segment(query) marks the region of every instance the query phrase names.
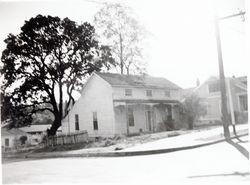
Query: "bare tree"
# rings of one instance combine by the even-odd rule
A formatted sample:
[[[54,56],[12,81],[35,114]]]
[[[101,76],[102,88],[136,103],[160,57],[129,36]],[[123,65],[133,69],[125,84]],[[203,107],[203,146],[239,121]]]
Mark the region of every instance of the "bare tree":
[[[106,3],[102,9],[95,15],[94,22],[98,31],[102,37],[104,44],[110,46],[112,54],[115,59],[117,65],[115,66],[119,67],[121,74],[124,74],[125,69],[128,75],[130,72],[137,73],[141,73],[145,71],[145,64],[142,60],[142,49],[141,45],[146,32],[143,28],[134,17],[132,17],[133,11],[128,7],[124,6],[120,4],[110,4]]]

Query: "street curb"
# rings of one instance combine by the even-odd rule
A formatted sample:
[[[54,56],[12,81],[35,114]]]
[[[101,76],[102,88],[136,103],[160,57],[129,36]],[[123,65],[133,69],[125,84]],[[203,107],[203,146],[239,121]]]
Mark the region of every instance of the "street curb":
[[[138,151],[112,152],[92,153],[72,154],[54,154],[56,155],[51,154],[48,156],[38,156],[36,153],[35,155],[33,154],[26,155],[25,158],[30,159],[42,159],[57,158],[61,158],[88,157],[125,157],[132,156],[149,155],[158,154],[167,153],[185,150],[199,148],[199,147],[208,146],[214,144],[220,143],[226,141],[226,139],[219,139],[219,140],[211,142],[200,144],[188,146],[174,148],[160,149],[154,150]],[[246,136],[249,134],[247,133],[239,135],[238,136],[230,137],[230,139],[234,139],[238,137]]]

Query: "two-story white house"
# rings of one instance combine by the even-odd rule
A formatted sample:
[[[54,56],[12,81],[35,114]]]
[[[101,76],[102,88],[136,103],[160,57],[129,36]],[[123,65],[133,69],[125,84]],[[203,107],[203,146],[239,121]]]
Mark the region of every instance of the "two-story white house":
[[[87,130],[89,137],[111,137],[117,135],[127,135],[142,132],[151,132],[158,131],[159,124],[165,120],[173,120],[177,117],[177,113],[172,107],[180,101],[180,92],[181,88],[166,79],[162,78],[147,76],[137,76],[95,72],[90,77],[86,83],[81,93],[81,96],[71,109],[68,114],[62,122],[62,133],[69,133],[83,130]]]
[[[226,86],[227,106],[228,112],[232,121],[233,119],[235,123],[240,123],[247,122],[248,116],[248,104],[247,81],[247,77],[238,77],[240,78],[233,77],[229,78],[229,76],[226,80]],[[221,109],[221,101],[220,82],[218,77],[211,77],[199,86],[193,89],[191,93],[195,94],[201,98],[202,102],[206,107],[207,111],[206,115],[200,118],[201,124],[208,122],[220,121],[222,116]]]

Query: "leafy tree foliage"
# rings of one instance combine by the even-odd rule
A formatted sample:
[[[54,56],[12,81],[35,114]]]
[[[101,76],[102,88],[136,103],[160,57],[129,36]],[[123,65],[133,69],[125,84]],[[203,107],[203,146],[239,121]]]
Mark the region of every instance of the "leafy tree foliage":
[[[65,104],[66,113],[75,101],[73,93],[81,88],[85,77],[94,71],[99,71],[105,66],[108,70],[114,62],[109,47],[100,45],[95,37],[95,30],[93,26],[86,22],[79,25],[75,22],[67,18],[61,19],[57,17],[37,15],[36,17],[32,18],[21,27],[21,32],[17,35],[9,34],[5,42],[7,45],[5,50],[3,51],[1,60],[3,64],[2,74],[4,75],[3,90],[8,98],[9,96],[17,120],[13,120],[13,125],[18,126],[31,123],[32,115],[38,112],[49,111],[54,115],[54,121],[48,133],[53,136],[61,125],[61,121],[64,115],[63,101],[68,100]]]
[[[128,75],[130,72],[137,73],[141,73],[145,72],[145,63],[142,62],[142,46],[141,48],[142,41],[145,35],[145,32],[136,19],[132,17],[132,11],[128,7],[118,4],[106,3],[105,5],[95,16],[94,22],[100,33],[102,38],[106,38],[105,43],[111,47],[113,56],[114,56],[117,65],[120,69],[121,74],[123,74],[125,68]]]
[[[33,115],[33,119],[32,124],[35,125],[49,125],[53,124],[54,117],[52,113],[51,115],[51,112],[47,111],[45,111],[41,113],[35,113],[37,114]]]
[[[1,121],[2,125],[4,120],[5,121],[9,119],[10,115],[10,110],[12,109],[12,105],[10,101],[10,97],[5,96],[3,92],[1,92]]]
[[[182,121],[188,124],[188,128],[191,129],[193,129],[194,123],[198,118],[205,115],[207,111],[206,112],[206,108],[201,102],[201,100],[197,95],[193,94],[186,97],[184,102],[179,104],[179,110],[181,118]]]

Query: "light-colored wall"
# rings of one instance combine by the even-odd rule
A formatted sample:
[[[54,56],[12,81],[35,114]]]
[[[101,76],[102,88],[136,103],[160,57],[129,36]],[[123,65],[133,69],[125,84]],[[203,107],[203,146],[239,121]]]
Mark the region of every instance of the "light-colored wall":
[[[14,136],[8,135],[10,136],[1,136],[1,146],[6,147],[13,148],[15,146],[16,142],[15,143],[16,137]],[[5,139],[9,139],[9,146],[5,146]]]
[[[141,128],[143,132],[145,132],[150,131],[149,126],[146,119],[146,111],[150,110],[149,106],[148,106],[144,104],[137,104],[133,105],[128,105],[133,108],[134,120],[135,124],[133,127],[129,127],[129,132],[130,134],[135,133],[139,133]],[[116,134],[127,134],[127,122],[125,106],[119,106],[115,108],[115,114],[116,130]],[[160,109],[152,105],[151,109],[152,113],[151,118],[151,131],[158,131],[160,126],[161,126],[163,121],[167,118],[167,112]],[[177,113],[175,111],[175,117],[177,117]],[[173,114],[174,110],[172,110]]]
[[[213,98],[208,98],[203,101],[204,106],[206,106],[207,112],[205,116],[201,117],[201,120],[221,120],[221,101],[220,97],[211,97]]]
[[[105,137],[112,137],[115,133],[114,129],[115,129],[114,113],[112,97],[112,89],[110,85],[104,80],[97,75],[93,74],[88,81],[86,85],[83,89],[82,94],[78,101],[75,104],[69,113],[69,115],[63,120],[62,127],[62,132],[65,133],[72,132],[76,132],[75,127],[75,114],[79,114],[79,126],[80,130],[87,130],[89,137],[96,137],[100,136]],[[93,112],[97,112],[98,126],[98,130],[94,130],[93,123]],[[70,127],[67,126],[70,125]]]
[[[200,120],[221,120],[221,113],[220,109],[221,97],[220,92],[209,92],[209,87],[208,89],[209,84],[214,83],[209,81],[210,82],[206,82],[199,87],[195,93],[196,94],[202,99],[202,103],[205,107],[206,106],[207,111],[206,115],[201,117]]]
[[[211,83],[206,82],[200,86],[195,92],[195,94],[196,94],[201,98],[220,97],[220,92],[215,92],[209,93],[209,90],[208,85]]]
[[[143,88],[125,87],[113,87],[114,92],[113,93],[114,100],[119,99],[143,99],[148,100],[146,99],[164,100],[171,100],[169,99],[179,100],[180,98],[180,91],[178,90],[173,90],[175,89],[170,90],[170,97],[165,96],[165,92],[164,89],[157,89]],[[125,89],[132,89],[132,96],[125,96]],[[152,90],[152,97],[148,96],[146,96],[146,90]]]
[[[125,134],[126,136],[127,132],[127,122],[126,113],[125,106],[119,106],[114,108],[115,116],[115,132],[117,135],[121,135]]]
[[[247,90],[241,89],[243,88],[238,87],[235,85],[231,85],[232,91],[233,103],[234,107],[234,111],[241,112],[239,100],[239,96],[242,95],[247,95]]]
[[[20,139],[21,135],[13,135],[9,134],[11,135],[5,135],[1,136],[1,146],[9,148],[12,148],[20,146],[21,142],[20,144]],[[27,139],[25,143],[27,145],[32,144],[31,141],[31,136],[29,134],[25,134],[22,136],[27,136]],[[9,139],[9,146],[5,146],[5,139]]]
[[[149,126],[147,126],[146,115],[146,109],[145,105],[138,105],[133,107],[134,111],[134,117],[135,125],[134,127],[130,127],[130,133],[138,133],[141,128],[143,132],[148,131],[149,131]]]
[[[220,120],[221,118],[221,96],[220,92],[217,92],[209,93],[208,86],[208,84],[212,82],[206,82],[204,84],[200,86],[200,88],[194,93],[197,94],[200,98],[204,99],[202,101],[207,108],[207,114],[200,119],[202,120]],[[239,93],[240,94],[244,94],[248,93],[243,89],[238,87],[234,84],[232,80],[230,80],[230,86],[232,99],[234,111],[240,111],[238,100]],[[227,97],[229,97],[228,94],[229,89],[228,82],[226,85]],[[227,103],[228,109],[229,114],[230,112],[229,99]]]
[[[129,133],[138,133],[141,128],[143,132],[148,131],[148,127],[146,125],[146,117],[145,112],[146,110],[145,105],[142,105],[139,104],[135,105],[128,105],[133,109],[134,121],[135,125],[129,127]],[[115,108],[115,114],[116,130],[116,134],[127,134],[127,124],[126,111],[125,106],[120,106]]]

